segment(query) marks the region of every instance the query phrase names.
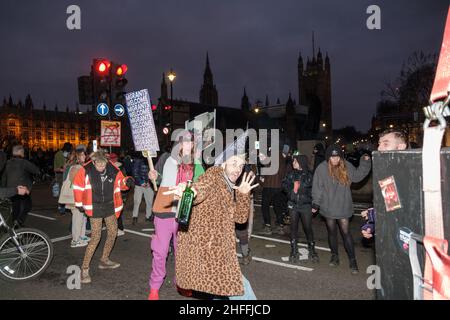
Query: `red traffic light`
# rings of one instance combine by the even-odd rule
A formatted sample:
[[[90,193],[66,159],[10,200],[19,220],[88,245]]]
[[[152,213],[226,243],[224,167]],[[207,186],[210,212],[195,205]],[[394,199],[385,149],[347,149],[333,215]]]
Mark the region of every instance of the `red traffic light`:
[[[168,105],[163,108],[166,110],[171,110],[172,108],[172,106]]]
[[[157,106],[156,105],[152,105],[151,107],[152,111],[156,111],[157,110]]]
[[[110,68],[111,64],[108,60],[98,60],[95,67],[96,71],[100,73],[100,74],[104,74],[107,73],[108,69]]]
[[[121,76],[125,74],[126,73],[128,69],[127,65],[123,64],[119,66],[118,66],[116,70],[116,74],[117,76]]]

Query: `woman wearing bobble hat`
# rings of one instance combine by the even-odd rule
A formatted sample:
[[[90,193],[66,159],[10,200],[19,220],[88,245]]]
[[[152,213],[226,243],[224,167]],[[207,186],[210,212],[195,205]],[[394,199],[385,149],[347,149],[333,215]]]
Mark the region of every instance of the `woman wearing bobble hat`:
[[[349,228],[349,219],[353,214],[353,202],[350,187],[351,183],[357,183],[364,179],[370,171],[371,167],[370,157],[366,155],[361,156],[359,167],[355,168],[352,164],[345,160],[341,148],[337,145],[330,145],[326,151],[326,161],[322,162],[316,169],[313,180],[312,197],[313,199],[312,212],[315,213],[319,210],[321,215],[325,218],[328,234],[328,240],[332,256],[331,255],[330,266],[336,267],[339,263],[337,236],[337,226],[339,226],[343,240],[345,249],[349,258],[352,274],[358,273],[358,268],[355,253],[353,240]]]

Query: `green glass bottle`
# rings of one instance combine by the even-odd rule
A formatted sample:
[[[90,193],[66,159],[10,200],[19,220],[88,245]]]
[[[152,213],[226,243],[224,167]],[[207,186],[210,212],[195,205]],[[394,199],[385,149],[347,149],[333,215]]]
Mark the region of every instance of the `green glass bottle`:
[[[192,180],[188,180],[186,188],[183,194],[179,204],[177,215],[177,219],[179,224],[182,225],[188,225],[191,210],[194,197],[194,193],[191,188],[192,184]]]

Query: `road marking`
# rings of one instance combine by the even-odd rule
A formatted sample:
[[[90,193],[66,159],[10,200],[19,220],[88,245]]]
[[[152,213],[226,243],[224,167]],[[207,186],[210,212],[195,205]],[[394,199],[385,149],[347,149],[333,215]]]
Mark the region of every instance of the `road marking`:
[[[124,229],[124,231],[134,234],[149,238],[152,238],[152,235],[150,234],[143,233],[132,230],[126,229]]]
[[[54,218],[41,215],[29,212],[28,214],[32,216],[45,219],[54,221],[58,219],[56,219]]]
[[[265,247],[268,248],[274,248],[277,246],[275,245],[266,244]]]
[[[51,239],[51,242],[54,243],[70,239],[72,238],[72,235],[68,235],[66,236],[65,236],[57,238]],[[91,231],[86,231],[86,234],[91,234]],[[103,231],[106,230],[106,227],[103,227],[102,229]]]
[[[72,238],[72,235],[68,235],[68,236],[61,237],[53,239],[51,239],[51,242],[54,243],[70,239]]]
[[[308,271],[310,272],[314,270],[314,269],[301,266],[298,266],[280,262],[266,259],[253,256],[252,255],[252,260],[266,263],[270,264],[299,270],[304,271]],[[238,258],[239,257],[242,257],[242,254],[237,253]]]
[[[140,231],[154,231],[154,228],[148,228],[147,229],[143,229]]]
[[[251,235],[251,237],[265,240],[277,242],[289,244],[291,243],[289,241],[273,238],[261,236],[255,235]],[[328,248],[317,246],[315,246],[316,249],[330,252],[332,251]],[[298,245],[300,246],[307,247],[307,244],[299,243]]]

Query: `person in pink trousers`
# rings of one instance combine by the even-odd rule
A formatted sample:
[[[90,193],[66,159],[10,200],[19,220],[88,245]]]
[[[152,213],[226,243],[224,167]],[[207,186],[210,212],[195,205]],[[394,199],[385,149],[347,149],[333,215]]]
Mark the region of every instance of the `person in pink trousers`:
[[[186,131],[180,137],[177,144],[173,149],[171,156],[167,159],[164,165],[162,175],[154,170],[149,173],[150,179],[158,180],[162,177],[156,198],[153,206],[155,234],[152,239],[151,244],[152,256],[152,269],[149,282],[150,288],[149,300],[159,300],[159,291],[164,281],[166,274],[166,260],[168,255],[171,239],[173,243],[174,250],[176,250],[177,240],[178,224],[175,217],[176,214],[178,201],[174,199],[173,195],[163,195],[168,189],[181,183],[185,183],[189,180],[196,180],[204,171],[203,167],[199,164],[194,165],[194,137],[190,132]]]

